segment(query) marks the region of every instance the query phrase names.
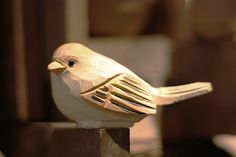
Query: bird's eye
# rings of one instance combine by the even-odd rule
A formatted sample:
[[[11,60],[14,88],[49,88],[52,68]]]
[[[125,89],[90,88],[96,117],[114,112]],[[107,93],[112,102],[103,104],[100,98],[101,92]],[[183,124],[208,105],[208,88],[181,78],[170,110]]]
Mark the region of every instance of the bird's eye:
[[[68,62],[68,65],[69,67],[73,67],[75,65],[75,61],[72,59],[71,58]]]

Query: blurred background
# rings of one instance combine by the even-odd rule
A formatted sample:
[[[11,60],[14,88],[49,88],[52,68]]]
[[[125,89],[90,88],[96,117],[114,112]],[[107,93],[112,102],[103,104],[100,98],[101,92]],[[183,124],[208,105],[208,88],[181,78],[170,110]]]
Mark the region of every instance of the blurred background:
[[[0,63],[2,72],[1,77],[0,132],[0,156],[13,157],[21,156],[25,157],[38,156],[35,146],[29,138],[31,134],[30,130],[25,131],[25,126],[32,122],[45,122],[68,121],[56,108],[51,95],[49,72],[47,70],[47,65],[50,61],[52,53],[57,47],[66,42],[79,42],[118,61],[137,73],[141,77],[154,86],[173,85],[183,84],[198,81],[208,81],[213,83],[214,89],[213,93],[189,100],[170,106],[159,108],[157,116],[150,116],[131,128],[131,150],[132,156],[145,157],[200,157],[206,157],[210,156],[221,157],[236,156],[236,138],[232,135],[236,134],[236,52],[236,0],[230,0],[56,0],[52,1],[42,0],[0,0],[0,14],[1,22],[0,29],[1,37],[0,48],[3,56]]]

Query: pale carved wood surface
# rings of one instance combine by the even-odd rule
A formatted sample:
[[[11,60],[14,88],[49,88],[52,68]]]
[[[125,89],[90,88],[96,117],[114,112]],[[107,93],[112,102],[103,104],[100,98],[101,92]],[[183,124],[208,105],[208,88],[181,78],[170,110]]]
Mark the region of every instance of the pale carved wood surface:
[[[148,114],[156,114],[156,105],[163,105],[170,104],[196,96],[210,92],[212,89],[211,84],[206,82],[199,82],[180,86],[155,88],[151,86],[127,68],[113,60],[98,53],[80,44],[74,43],[68,43],[59,47],[55,52],[53,56],[53,61],[48,65],[48,69],[53,72],[51,75],[52,81],[53,97],[59,109],[69,118],[76,121],[80,127],[131,127],[135,122],[139,121]]]
[[[109,81],[105,84],[100,86],[101,87],[96,88],[90,92],[86,92],[81,94],[81,96],[96,104],[97,104],[113,111],[121,112],[131,114],[155,114],[156,112],[156,106],[152,96],[148,87],[143,84],[138,80],[126,74],[118,74],[120,75],[116,76]]]

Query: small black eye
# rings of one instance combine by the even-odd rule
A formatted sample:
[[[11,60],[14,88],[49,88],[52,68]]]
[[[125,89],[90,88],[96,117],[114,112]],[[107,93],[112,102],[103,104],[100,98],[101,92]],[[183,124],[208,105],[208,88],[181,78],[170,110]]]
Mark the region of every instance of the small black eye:
[[[68,61],[68,66],[71,67],[73,67],[75,63],[75,61],[71,59]]]

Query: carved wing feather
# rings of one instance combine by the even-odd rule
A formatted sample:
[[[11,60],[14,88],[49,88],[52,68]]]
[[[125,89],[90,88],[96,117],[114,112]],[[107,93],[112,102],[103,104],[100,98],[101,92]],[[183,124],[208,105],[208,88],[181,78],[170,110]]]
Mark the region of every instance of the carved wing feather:
[[[82,97],[104,108],[114,111],[132,114],[155,114],[156,112],[156,106],[154,103],[152,95],[150,93],[150,87],[147,86],[146,82],[145,82],[140,79],[135,77],[128,74],[120,74],[107,81],[106,81],[102,84],[98,85],[97,87],[92,90],[90,90],[81,94]]]

